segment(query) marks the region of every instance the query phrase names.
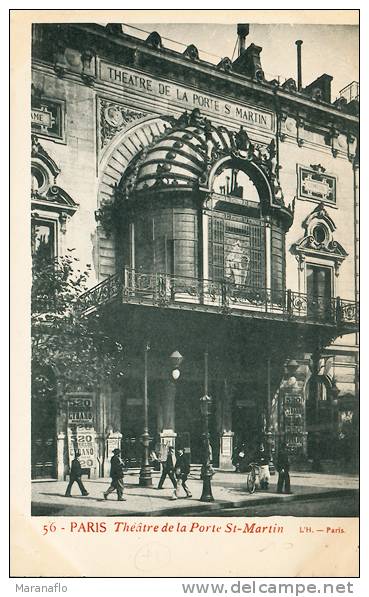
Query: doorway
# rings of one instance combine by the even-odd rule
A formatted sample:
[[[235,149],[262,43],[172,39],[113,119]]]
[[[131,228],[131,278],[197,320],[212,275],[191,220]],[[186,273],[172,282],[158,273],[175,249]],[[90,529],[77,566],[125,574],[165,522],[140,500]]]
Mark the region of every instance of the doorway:
[[[35,372],[32,376],[31,422],[31,473],[32,479],[51,478],[56,478],[56,466],[57,462],[56,441],[56,385],[53,373],[49,372]]]
[[[323,321],[328,321],[332,319],[333,312],[332,299],[332,272],[331,268],[307,264],[306,269],[306,283],[308,302],[308,316],[314,320]]]
[[[202,390],[201,385],[195,382],[185,382],[181,381],[177,384],[176,393],[175,416],[175,430],[177,434],[176,447],[184,448],[186,452],[190,454],[192,464],[202,464],[204,455],[203,440],[204,425],[203,418],[200,411],[200,398],[202,394]],[[218,466],[219,439],[216,430],[216,396],[212,394],[213,401],[208,421],[209,425],[210,442],[212,450],[212,457],[214,466]]]

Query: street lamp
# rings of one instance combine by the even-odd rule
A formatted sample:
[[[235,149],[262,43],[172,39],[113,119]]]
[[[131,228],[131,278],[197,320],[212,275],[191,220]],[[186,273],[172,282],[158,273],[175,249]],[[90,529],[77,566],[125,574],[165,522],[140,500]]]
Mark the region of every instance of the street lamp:
[[[142,437],[143,453],[139,478],[139,486],[148,487],[152,486],[152,482],[151,467],[149,461],[149,446],[150,440],[148,426],[148,352],[150,349],[149,343],[147,342],[144,349],[144,429]]]
[[[180,376],[180,370],[179,368],[183,360],[183,358],[179,351],[175,351],[170,355],[169,359],[172,367],[172,377],[174,381],[178,380]]]
[[[201,477],[203,481],[203,487],[200,501],[207,502],[213,502],[214,498],[212,494],[211,479],[213,475],[213,471],[211,463],[211,451],[209,429],[209,416],[211,408],[212,399],[208,394],[208,353],[206,348],[204,356],[204,374],[205,372],[204,381],[204,394],[200,399],[200,409],[203,419],[204,424],[203,441],[203,463],[201,471]]]

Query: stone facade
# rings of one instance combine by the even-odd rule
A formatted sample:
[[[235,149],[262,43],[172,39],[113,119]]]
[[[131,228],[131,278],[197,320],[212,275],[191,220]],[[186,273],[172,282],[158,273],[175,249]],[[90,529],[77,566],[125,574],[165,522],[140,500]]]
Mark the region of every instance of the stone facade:
[[[173,296],[173,274],[187,270],[165,270],[170,286],[162,279],[162,303],[154,302],[142,292],[137,302],[125,277],[126,300],[104,308],[95,301],[94,308],[102,308],[107,331],[116,331],[127,350],[126,374],[120,386],[98,388],[90,395],[94,449],[85,464],[95,476],[107,475],[107,462],[112,449],[121,443],[133,466],[139,463],[143,419],[142,344],[149,339],[149,431],[158,451],[168,444],[182,444],[196,462],[200,462],[202,425],[199,402],[207,383],[214,402],[209,424],[214,465],[231,469],[234,447],[244,441],[249,444],[266,441],[271,449],[284,440],[297,461],[315,457],[317,450],[330,459],[337,459],[343,441],[351,441],[348,458],[352,457],[358,408],[356,312],[350,301],[357,301],[358,121],[355,102],[338,106],[316,94],[317,87],[327,93],[327,80],[299,92],[292,83],[280,86],[265,80],[259,55],[247,48],[244,59],[215,66],[200,62],[193,48],[183,55],[166,51],[152,38],[146,43],[98,25],[35,25],[33,36],[32,84],[32,127],[38,143],[58,169],[52,173],[44,155],[32,155],[36,191],[32,196],[33,215],[38,222],[53,221],[57,254],[74,247],[82,265],[92,264],[91,287],[123,272],[137,283],[148,249],[140,234],[140,224],[146,216],[159,232],[166,209],[174,221],[174,232],[163,231],[163,238],[176,243],[175,223],[197,217],[191,251],[195,246],[194,281]],[[258,284],[258,299],[240,294],[225,304],[215,289],[207,304],[203,296],[210,291],[203,281],[215,276],[209,256],[209,221],[223,202],[235,229],[247,226],[257,212],[262,221],[262,284]],[[57,395],[54,475],[64,477],[68,459],[68,403],[79,398],[61,394]],[[245,173],[257,190],[260,197],[248,203],[234,191],[216,190],[212,184],[232,159],[232,168]],[[48,172],[50,190],[56,182],[70,200],[68,208],[43,199],[39,172]],[[107,230],[106,214],[117,199],[117,188],[122,206],[118,216],[122,232]],[[169,357],[176,349],[184,356],[179,379],[172,379]],[[250,245],[242,266],[245,280],[255,259],[255,245]],[[309,322],[311,305],[312,287],[326,293]],[[221,267],[233,272],[232,284],[242,285],[235,272],[237,256]],[[209,376],[204,383],[204,351],[209,349]],[[179,258],[176,267],[185,267]]]

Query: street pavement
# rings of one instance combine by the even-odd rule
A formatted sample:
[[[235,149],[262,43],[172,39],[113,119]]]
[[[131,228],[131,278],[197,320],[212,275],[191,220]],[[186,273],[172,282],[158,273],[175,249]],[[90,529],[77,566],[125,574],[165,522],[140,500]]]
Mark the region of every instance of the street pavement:
[[[139,470],[130,470],[125,476],[125,501],[119,503],[114,492],[104,501],[103,493],[110,484],[110,479],[83,480],[89,495],[85,497],[81,496],[77,483],[73,486],[71,499],[64,496],[67,482],[50,480],[32,482],[32,515],[75,516],[201,516],[233,515],[248,515],[247,512],[262,511],[263,515],[274,514],[280,510],[283,515],[293,515],[298,502],[305,503],[316,501],[315,516],[319,515],[319,504],[330,499],[331,509],[331,516],[336,516],[334,503],[338,504],[340,499],[345,500],[347,515],[358,516],[358,476],[351,474],[330,474],[306,472],[291,472],[291,485],[292,495],[276,494],[277,474],[272,476],[268,491],[257,490],[253,495],[248,494],[246,487],[246,474],[231,472],[217,471],[212,480],[213,503],[201,503],[202,482],[199,477],[199,470],[191,471],[188,482],[193,498],[181,497],[172,501],[173,489],[168,477],[162,490],[157,489],[160,473],[153,472],[153,486],[147,488],[139,487],[138,480]]]

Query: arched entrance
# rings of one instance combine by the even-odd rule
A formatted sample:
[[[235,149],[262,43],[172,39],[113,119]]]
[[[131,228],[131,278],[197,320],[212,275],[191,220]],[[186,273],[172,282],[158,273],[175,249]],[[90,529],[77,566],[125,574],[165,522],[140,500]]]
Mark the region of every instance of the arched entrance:
[[[56,478],[57,474],[56,417],[56,383],[55,376],[50,369],[45,370],[35,369],[32,374],[31,424],[31,444],[32,448],[31,453],[32,479],[49,478]]]

